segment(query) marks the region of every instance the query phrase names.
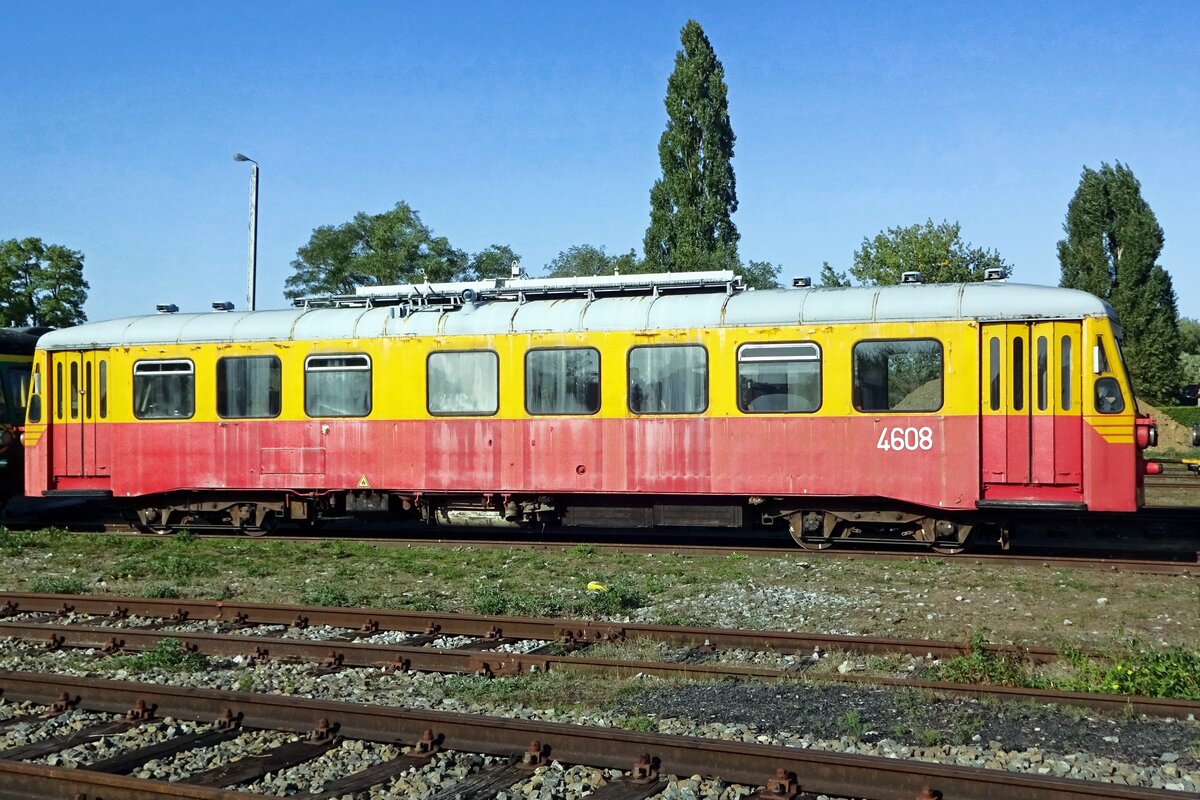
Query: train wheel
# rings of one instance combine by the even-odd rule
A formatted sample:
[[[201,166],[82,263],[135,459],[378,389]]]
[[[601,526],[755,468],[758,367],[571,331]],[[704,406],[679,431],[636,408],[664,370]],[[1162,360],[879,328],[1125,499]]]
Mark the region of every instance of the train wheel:
[[[791,515],[789,519],[789,532],[794,541],[804,549],[812,551],[827,550],[833,543],[832,534],[837,525],[830,526],[831,519],[827,519],[823,513],[810,511]]]
[[[165,535],[177,532],[175,527],[162,520],[163,512],[157,508],[137,509],[134,525],[138,530],[144,533],[151,533],[159,535]],[[165,515],[169,518],[169,512]]]

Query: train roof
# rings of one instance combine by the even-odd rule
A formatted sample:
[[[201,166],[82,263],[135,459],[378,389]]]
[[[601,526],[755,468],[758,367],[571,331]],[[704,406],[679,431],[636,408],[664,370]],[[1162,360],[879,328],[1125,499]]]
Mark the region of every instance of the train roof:
[[[0,328],[0,354],[32,356],[39,336],[53,329],[46,327],[22,327],[20,328]]]
[[[758,290],[739,290],[731,283],[729,290],[601,296],[479,298],[474,302],[423,306],[374,304],[369,296],[354,307],[315,307],[249,312],[167,313],[110,320],[53,331],[39,340],[40,349],[56,350],[160,344],[241,341],[303,341],[408,336],[635,330],[942,320],[1017,321],[1116,317],[1110,305],[1090,294],[1070,289],[992,281],[960,284],[904,284],[895,286]]]

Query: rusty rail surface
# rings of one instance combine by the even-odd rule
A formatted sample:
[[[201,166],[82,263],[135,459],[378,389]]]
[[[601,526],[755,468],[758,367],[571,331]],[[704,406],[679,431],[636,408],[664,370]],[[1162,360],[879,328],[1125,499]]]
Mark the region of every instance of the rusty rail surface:
[[[330,667],[363,667],[500,677],[550,671],[613,676],[643,674],[680,679],[753,679],[766,680],[803,677],[809,680],[933,691],[962,697],[1083,707],[1110,714],[1131,713],[1182,719],[1200,717],[1200,702],[1139,696],[1094,694],[1008,687],[990,687],[911,679],[829,674],[811,675],[798,671],[718,664],[589,658],[576,654],[512,653],[484,649],[506,641],[502,639],[482,639],[473,649],[438,648],[400,644],[374,644],[344,639],[311,640],[261,636],[242,636],[232,633],[175,632],[154,629],[120,628],[48,622],[0,622],[0,637],[19,638],[53,650],[64,647],[97,649],[103,653],[151,651],[166,639],[176,640],[186,650],[212,656],[304,661]]]
[[[641,733],[607,728],[315,700],[289,696],[278,696],[0,671],[0,689],[8,700],[50,704],[66,692],[79,708],[119,714],[140,704],[156,716],[207,722],[230,714],[248,727],[303,732],[319,727],[346,737],[382,742],[415,743],[429,730],[444,749],[517,757],[534,739],[548,756],[565,763],[627,769],[648,754],[663,774],[716,776],[726,781],[761,786],[780,772],[794,775],[800,791],[885,800],[909,800],[928,785],[957,800],[991,800],[1002,797],[1035,800],[1157,800],[1187,797],[1178,792],[913,761],[754,744]],[[0,796],[19,796],[14,793],[37,786],[34,796],[60,796],[58,788],[73,780],[71,791],[88,792],[83,772],[0,761]],[[235,800],[245,795],[199,791],[194,787],[126,778],[120,782],[106,775],[102,797],[112,800],[140,797],[187,797],[199,800]]]
[[[277,604],[248,603],[192,599],[150,599],[109,596],[0,592],[0,617],[29,612],[56,613],[71,612],[101,616],[145,616],[183,622],[190,620],[214,620],[237,624],[271,624],[304,627],[317,625],[366,631],[398,631],[412,634],[435,633],[445,636],[462,635],[479,637],[553,640],[568,639],[583,642],[629,639],[646,639],[680,645],[710,645],[722,649],[747,648],[788,654],[838,650],[867,654],[907,654],[944,658],[970,654],[969,644],[945,641],[838,635],[805,632],[763,631],[604,622],[555,618],[533,618]],[[986,647],[990,652],[1026,656],[1036,662],[1048,662],[1059,658],[1054,648],[991,644]]]

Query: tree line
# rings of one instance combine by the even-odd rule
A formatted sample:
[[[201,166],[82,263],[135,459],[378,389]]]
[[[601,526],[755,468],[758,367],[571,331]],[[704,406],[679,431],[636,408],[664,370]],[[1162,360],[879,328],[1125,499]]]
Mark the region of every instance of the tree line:
[[[545,275],[558,277],[724,269],[738,273],[749,288],[777,288],[781,265],[767,261],[742,260],[738,250],[740,236],[732,218],[739,206],[732,162],[736,140],[729,115],[724,69],[700,23],[690,19],[683,27],[665,95],[666,124],[658,144],[661,174],[649,191],[650,220],[640,249],[609,253],[604,246],[581,243],[566,248],[541,269]],[[1062,286],[1086,290],[1110,303],[1123,323],[1125,355],[1140,395],[1155,402],[1174,402],[1181,383],[1200,382],[1200,322],[1179,319],[1170,275],[1158,262],[1165,237],[1130,168],[1119,162],[1083,170],[1079,186],[1067,206],[1063,239],[1057,244]],[[360,286],[484,279],[508,276],[520,257],[508,244],[494,244],[470,254],[433,232],[406,201],[380,214],[357,213],[348,223],[319,226],[297,252],[283,290],[286,298],[351,293]],[[965,242],[959,222],[926,222],[888,228],[864,239],[845,270],[823,262],[818,275],[821,287],[897,284],[904,272],[917,271],[930,283],[976,281],[990,268],[1014,269],[998,252]],[[0,241],[0,312],[9,325],[68,325],[84,321],[83,254],[36,239]]]

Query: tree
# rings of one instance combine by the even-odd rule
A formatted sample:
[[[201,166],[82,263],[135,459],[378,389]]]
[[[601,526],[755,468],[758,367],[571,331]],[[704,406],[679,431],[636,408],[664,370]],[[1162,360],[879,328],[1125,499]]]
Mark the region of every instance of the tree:
[[[285,281],[285,296],[291,298],[313,295],[350,294],[359,286],[451,281],[468,278],[468,258],[465,252],[452,247],[445,237],[436,237],[407,203],[401,201],[390,211],[375,215],[359,212],[351,221],[338,226],[322,226],[314,230],[309,242],[300,248],[292,265],[295,273]]]
[[[573,245],[561,252],[546,266],[547,277],[578,277],[613,274],[614,262],[617,258],[607,254],[603,246],[597,247],[589,244]]]
[[[827,261],[822,263],[822,267],[820,272],[818,285],[822,287],[847,287],[852,284],[845,271],[836,271]]]
[[[996,267],[1012,270],[996,251],[974,247],[962,240],[960,223],[943,222],[935,225],[930,218],[926,223],[888,229],[871,239],[864,238],[862,245],[855,253],[850,272],[860,283],[871,285],[899,284],[903,272],[919,271],[924,281],[931,283],[950,283],[982,280],[985,269]]]
[[[765,261],[751,261],[744,265],[740,265],[734,269],[741,277],[745,286],[756,289],[774,289],[779,288],[778,277],[781,267]]]
[[[504,245],[491,245],[471,257],[468,269],[468,279],[473,280],[481,280],[493,278],[511,278],[513,263],[520,263],[520,258],[511,247]]]
[[[739,266],[737,247],[739,235],[730,217],[738,208],[732,163],[735,136],[730,123],[723,67],[699,23],[690,19],[681,30],[682,49],[676,53],[674,70],[668,80],[665,104],[669,120],[658,144],[662,175],[650,192],[651,220],[643,242],[647,270],[652,272],[733,269]]]
[[[1191,354],[1200,354],[1200,322],[1195,319],[1184,317],[1178,319],[1178,328],[1180,340],[1180,349],[1182,353]]]
[[[1178,380],[1179,331],[1175,295],[1169,274],[1157,263],[1165,238],[1154,214],[1141,195],[1140,184],[1128,166],[1117,162],[1114,167],[1104,162],[1098,171],[1085,167],[1077,191],[1069,203],[1064,228],[1066,238],[1057,243],[1061,270],[1060,286],[1085,290],[1109,302],[1117,313],[1124,332],[1123,351],[1138,393],[1153,402],[1171,402],[1176,395]]]
[[[7,325],[64,327],[87,321],[83,308],[89,285],[83,277],[83,254],[60,245],[46,245],[38,238],[31,237],[22,240],[12,239],[0,243],[0,321]]]

